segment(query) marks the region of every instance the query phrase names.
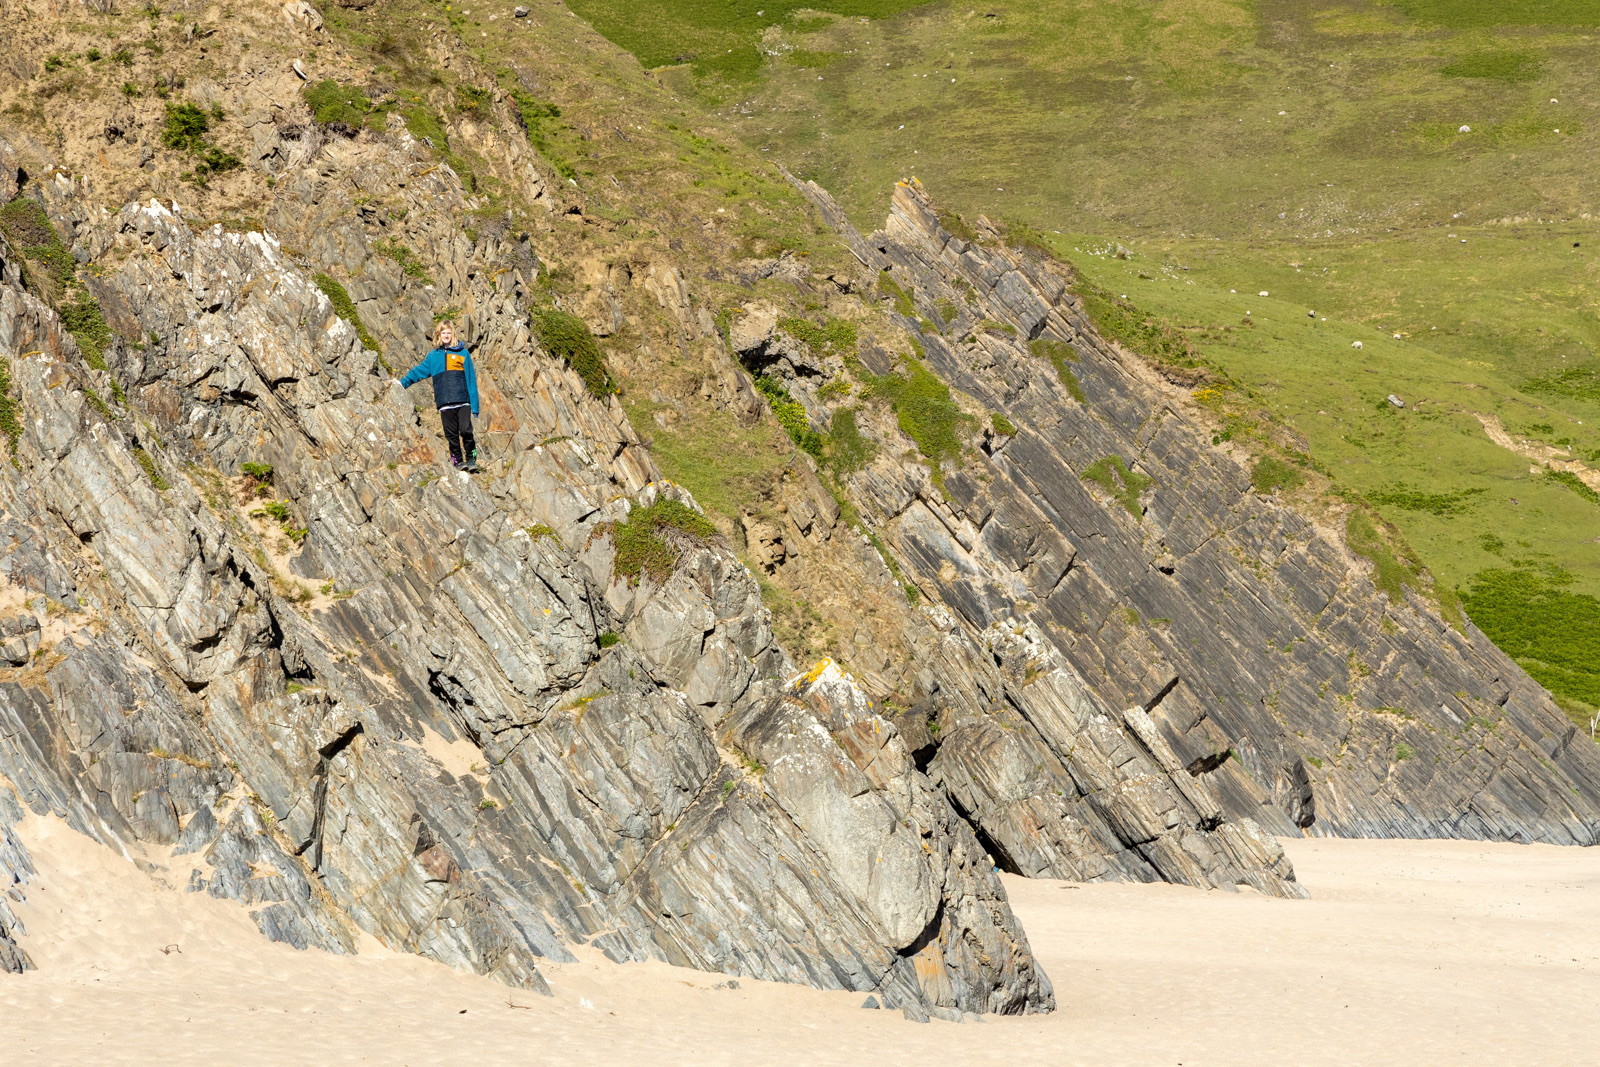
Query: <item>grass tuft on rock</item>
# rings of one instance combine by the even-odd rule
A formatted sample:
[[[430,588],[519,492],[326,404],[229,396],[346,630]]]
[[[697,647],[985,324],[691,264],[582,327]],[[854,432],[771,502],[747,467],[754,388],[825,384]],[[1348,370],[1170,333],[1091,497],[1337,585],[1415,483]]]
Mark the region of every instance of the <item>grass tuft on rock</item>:
[[[811,427],[804,407],[795,400],[779,380],[767,375],[756,377],[757,390],[767,399],[774,416],[797,446],[819,460],[823,458],[825,437]]]
[[[341,283],[326,273],[319,273],[314,276],[314,280],[319,289],[327,296],[337,315],[351,324],[354,328],[363,347],[381,355],[380,347],[363,323],[351,298]]]
[[[104,353],[114,340],[114,335],[106,323],[96,300],[85,291],[75,301],[61,305],[59,312],[63,325],[77,343],[86,364],[96,370],[107,371]]]
[[[1092,464],[1082,472],[1081,479],[1098,485],[1138,520],[1142,521],[1143,512],[1139,502],[1140,495],[1153,484],[1154,478],[1130,470],[1120,456],[1111,455],[1104,457]]]
[[[1029,343],[1030,349],[1034,355],[1049,361],[1056,371],[1058,379],[1072,397],[1081,405],[1086,405],[1086,398],[1078,379],[1067,364],[1080,362],[1076,351],[1071,344],[1048,338],[1037,338]]]
[[[717,528],[704,516],[678,501],[662,497],[649,507],[635,507],[624,521],[612,525],[613,542],[615,547],[614,573],[636,585],[642,575],[647,575],[658,584],[665,582],[677,565],[684,542],[703,544],[718,536]]]
[[[304,101],[312,113],[314,121],[320,125],[337,125],[356,132],[365,126],[372,111],[372,103],[360,89],[354,86],[344,86],[330,79],[326,79],[314,85],[308,85],[302,91]]]
[[[589,327],[578,317],[555,308],[534,310],[530,317],[530,323],[543,348],[552,355],[565,361],[576,371],[592,396],[602,399],[619,391],[610,376],[601,351]]]
[[[1265,495],[1270,494],[1280,489],[1292,490],[1304,484],[1305,480],[1304,475],[1292,466],[1272,456],[1263,456],[1252,470],[1251,479],[1252,486],[1256,492]]]
[[[917,445],[919,452],[933,465],[935,482],[942,482],[940,471],[942,462],[959,458],[962,451],[961,431],[974,420],[957,406],[947,385],[915,359],[907,359],[907,373],[871,376],[865,396],[887,400],[896,414],[899,429]]]
[[[21,403],[14,394],[9,361],[0,360],[0,434],[4,434],[9,446],[9,452],[13,465],[16,465],[16,451],[18,442],[23,431],[21,421]]]

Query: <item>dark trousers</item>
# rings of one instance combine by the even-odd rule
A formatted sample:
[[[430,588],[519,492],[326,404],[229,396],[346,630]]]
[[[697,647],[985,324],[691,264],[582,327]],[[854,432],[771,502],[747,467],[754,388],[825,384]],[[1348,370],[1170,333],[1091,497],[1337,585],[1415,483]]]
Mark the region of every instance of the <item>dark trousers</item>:
[[[451,457],[458,462],[476,462],[476,447],[472,424],[472,416],[470,407],[465,406],[440,411],[443,429]]]

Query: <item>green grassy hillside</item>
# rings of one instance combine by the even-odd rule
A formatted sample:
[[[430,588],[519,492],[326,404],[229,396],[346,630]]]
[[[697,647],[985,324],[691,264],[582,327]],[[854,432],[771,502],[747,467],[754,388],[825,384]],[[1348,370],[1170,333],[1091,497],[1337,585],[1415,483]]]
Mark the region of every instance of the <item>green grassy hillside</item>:
[[[813,5],[663,0],[644,18],[622,0],[573,0],[573,7],[766,155],[827,186],[864,228],[880,220],[892,181],[912,173],[951,208],[1029,227],[1089,277],[1155,320],[1185,331],[1201,357],[1303,441],[1337,493],[1359,495],[1402,534],[1445,591],[1458,590],[1470,615],[1579,714],[1600,699],[1600,671],[1582,651],[1600,641],[1600,499],[1577,478],[1544,467],[1553,452],[1600,467],[1600,188],[1592,178],[1600,135],[1600,0],[1192,0],[1009,0],[995,5],[849,0]],[[1500,421],[1516,450],[1495,445],[1479,416]],[[1133,250],[1127,261],[1093,253],[1118,242]]]

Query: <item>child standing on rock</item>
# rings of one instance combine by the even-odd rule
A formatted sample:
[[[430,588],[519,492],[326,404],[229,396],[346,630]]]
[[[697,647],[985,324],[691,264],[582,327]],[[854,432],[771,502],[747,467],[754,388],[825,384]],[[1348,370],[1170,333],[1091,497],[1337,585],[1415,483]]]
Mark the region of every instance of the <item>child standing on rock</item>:
[[[432,378],[435,403],[441,417],[443,429],[453,464],[456,468],[472,472],[477,472],[475,440],[471,417],[478,415],[479,401],[474,366],[470,353],[465,346],[456,340],[454,326],[449,322],[440,322],[435,331],[435,348],[399,380],[402,387],[408,387],[426,379]]]

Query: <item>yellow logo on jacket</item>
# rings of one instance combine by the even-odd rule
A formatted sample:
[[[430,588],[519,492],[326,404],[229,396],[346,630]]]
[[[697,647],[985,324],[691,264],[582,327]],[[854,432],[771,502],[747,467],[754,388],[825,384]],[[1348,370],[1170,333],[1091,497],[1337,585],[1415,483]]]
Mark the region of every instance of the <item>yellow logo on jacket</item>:
[[[447,352],[447,365],[446,369],[450,371],[463,371],[465,368],[465,353],[460,351]]]

